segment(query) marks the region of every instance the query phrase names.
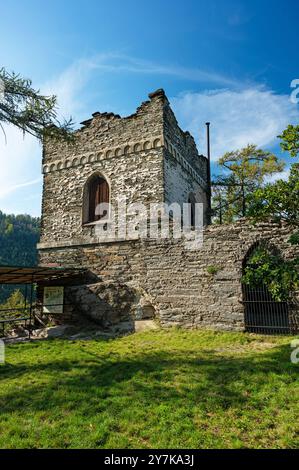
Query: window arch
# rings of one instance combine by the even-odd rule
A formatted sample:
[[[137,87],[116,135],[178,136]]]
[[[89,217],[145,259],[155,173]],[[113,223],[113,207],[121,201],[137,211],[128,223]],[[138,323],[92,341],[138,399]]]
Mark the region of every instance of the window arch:
[[[109,184],[103,176],[99,174],[95,174],[89,178],[85,185],[83,197],[83,223],[85,224],[95,222],[107,216],[107,211],[105,211],[101,214],[99,214],[98,205],[104,203],[109,204],[110,196]]]

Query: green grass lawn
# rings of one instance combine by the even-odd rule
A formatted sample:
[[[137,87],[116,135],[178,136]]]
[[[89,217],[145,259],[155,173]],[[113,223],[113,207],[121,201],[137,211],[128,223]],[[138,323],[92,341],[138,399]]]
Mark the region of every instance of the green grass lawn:
[[[290,362],[290,338],[250,335],[239,333],[218,333],[211,331],[174,330],[145,332],[113,340],[70,341],[66,340],[38,341],[7,346],[7,363],[0,366],[0,448],[253,448],[293,448],[299,445],[299,407],[298,378],[299,366]]]

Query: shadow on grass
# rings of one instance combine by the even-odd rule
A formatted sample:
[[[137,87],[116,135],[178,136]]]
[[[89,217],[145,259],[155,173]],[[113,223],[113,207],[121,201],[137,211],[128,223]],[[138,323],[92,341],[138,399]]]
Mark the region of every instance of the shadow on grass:
[[[32,365],[6,365],[0,368],[1,379],[15,379],[15,387],[10,387],[10,392],[2,394],[0,402],[0,413],[20,412],[23,406],[29,412],[50,410],[56,407],[74,411],[85,416],[93,416],[103,401],[109,406],[109,401],[120,407],[126,402],[130,406],[130,400],[138,400],[141,406],[171,402],[175,406],[180,406],[186,400],[195,405],[200,404],[204,409],[242,407],[252,399],[244,394],[248,389],[261,390],[275,375],[284,385],[294,382],[298,376],[298,368],[290,363],[290,348],[284,345],[262,354],[254,354],[244,357],[220,356],[210,352],[195,355],[193,351],[183,351],[168,353],[164,351],[129,356],[126,360],[115,355],[101,354],[86,351],[80,356],[71,360],[59,359]],[[263,407],[263,401],[255,400],[255,407]]]

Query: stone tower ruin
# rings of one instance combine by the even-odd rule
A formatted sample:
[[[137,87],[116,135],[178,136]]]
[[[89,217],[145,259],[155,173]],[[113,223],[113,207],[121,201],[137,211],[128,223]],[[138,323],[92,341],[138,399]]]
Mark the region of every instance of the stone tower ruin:
[[[130,320],[134,317],[143,318],[156,317],[162,326],[179,325],[190,327],[210,326],[222,329],[244,329],[244,311],[241,282],[243,259],[252,245],[263,238],[289,254],[289,229],[272,225],[252,226],[245,221],[223,226],[207,226],[204,230],[204,243],[200,249],[193,251],[187,249],[183,239],[168,238],[157,240],[126,236],[122,239],[98,238],[96,229],[101,223],[101,214],[97,214],[95,208],[101,202],[113,206],[121,196],[128,204],[175,203],[182,205],[190,201],[202,203],[205,216],[207,208],[207,158],[198,153],[193,137],[180,129],[164,91],[160,89],[149,95],[149,100],[142,103],[134,114],[123,118],[112,113],[95,112],[75,133],[75,142],[71,144],[48,140],[43,145],[43,189],[41,239],[38,245],[40,265],[85,268],[90,275],[81,284],[65,287],[65,304],[77,313],[88,316],[105,327]]]

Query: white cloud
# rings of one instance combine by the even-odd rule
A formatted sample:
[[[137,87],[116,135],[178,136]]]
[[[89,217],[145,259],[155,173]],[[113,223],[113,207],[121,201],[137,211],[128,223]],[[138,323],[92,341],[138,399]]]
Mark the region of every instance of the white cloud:
[[[42,179],[41,176],[40,178],[36,178],[35,180],[24,182],[25,183],[16,184],[12,186],[5,188],[2,187],[0,190],[0,198],[4,197],[13,192],[20,189],[35,185],[41,183]]]
[[[83,90],[90,77],[92,68],[85,60],[78,60],[59,75],[44,83],[41,87],[42,92],[47,95],[57,95],[58,111],[59,116],[67,119],[71,116],[79,117],[86,111],[84,103],[81,96]],[[93,109],[88,112],[93,112]]]
[[[241,147],[251,142],[260,146],[271,145],[277,136],[289,123],[299,119],[298,107],[291,103],[288,96],[276,94],[272,91],[252,86],[245,88],[244,84],[229,77],[197,68],[190,68],[169,64],[159,64],[120,54],[108,53],[76,61],[59,75],[38,86],[44,94],[56,94],[58,98],[60,116],[68,118],[71,114],[77,122],[91,113],[96,109],[87,109],[87,104],[83,97],[90,79],[100,75],[108,84],[110,75],[128,73],[167,76],[199,83],[207,83],[230,88],[201,92],[188,92],[172,98],[170,101],[182,127],[189,130],[197,139],[200,132],[199,150],[205,154],[205,135],[204,122],[211,121],[212,155],[214,160],[226,151]],[[41,179],[41,147],[37,140],[28,135],[24,136],[19,130],[6,125],[7,145],[0,131],[0,210],[8,212],[27,212],[38,215],[40,210]]]
[[[211,121],[211,134],[212,158],[215,160],[225,152],[246,146],[249,142],[261,146],[270,146],[274,144],[277,136],[288,124],[299,120],[299,109],[290,102],[289,96],[276,94],[272,91],[261,88],[249,88],[242,90],[215,90],[198,93],[190,92],[185,93],[171,99],[171,103],[180,124],[184,129],[188,129],[194,136],[198,142],[200,152],[206,153],[205,135],[204,125],[206,121]]]
[[[85,69],[97,69],[106,72],[125,72],[152,75],[167,75],[196,82],[207,82],[224,86],[236,87],[240,87],[240,81],[226,75],[198,68],[185,67],[177,64],[163,63],[157,63],[140,59],[123,54],[115,53],[98,54],[90,59],[78,61],[78,65],[82,66],[83,65]]]
[[[97,74],[126,73],[151,75],[170,75],[178,78],[196,81],[209,81],[228,86],[236,86],[235,82],[229,78],[210,72],[178,66],[158,64],[114,53],[100,54],[90,58],[82,59],[76,61],[59,75],[40,85],[41,92],[45,94],[55,94],[58,99],[60,118],[67,118],[72,115],[77,122],[95,110],[87,109],[82,97],[83,91],[91,76]],[[40,175],[42,150],[38,141],[29,135],[23,136],[22,132],[11,126],[5,126],[7,144],[4,135],[0,135],[0,163],[1,167],[0,178],[0,210],[11,213],[26,212],[37,215],[40,211],[41,179]]]
[[[265,177],[265,183],[273,183],[280,179],[284,180],[288,180],[290,173],[290,169],[287,169],[279,173],[276,173],[272,175]]]
[[[24,134],[13,126],[4,125],[6,137],[0,132],[0,210],[7,213],[29,213],[37,216],[40,214],[42,179],[41,174],[42,152],[42,148],[37,139],[30,135]],[[60,116],[68,118],[71,115],[77,116],[84,112],[84,107],[80,99],[80,94],[88,78],[88,73],[84,71],[83,65],[79,62],[68,68],[59,76],[39,87],[44,94],[55,94],[58,98]]]
[[[20,206],[20,202],[22,201],[25,194],[33,190],[28,183],[34,180],[36,185],[38,178],[40,182],[41,155],[41,149],[40,145],[36,139],[29,135],[24,136],[22,132],[12,126],[5,126],[6,142],[4,136],[0,131],[0,210],[7,212],[15,212],[15,208]],[[29,206],[26,212],[38,212],[37,206],[31,211]],[[36,203],[40,206],[39,198]],[[39,184],[39,193],[41,186],[41,181]]]

